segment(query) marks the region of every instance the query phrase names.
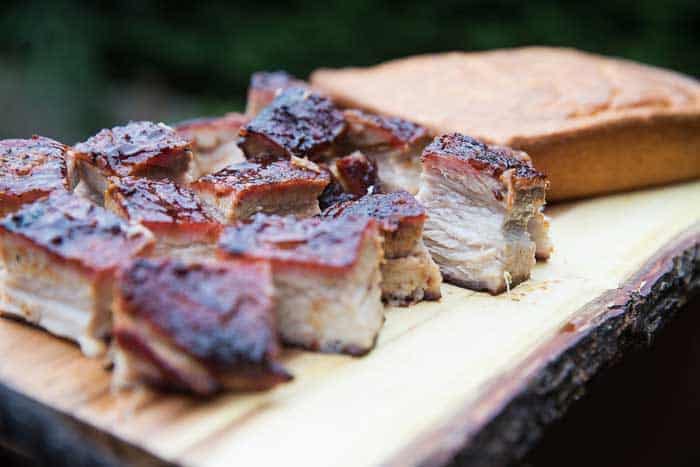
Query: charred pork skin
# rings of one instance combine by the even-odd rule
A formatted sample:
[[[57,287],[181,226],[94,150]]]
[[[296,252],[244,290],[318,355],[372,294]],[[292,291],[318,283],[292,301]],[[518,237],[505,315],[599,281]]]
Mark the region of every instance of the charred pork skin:
[[[105,207],[121,217],[134,223],[140,223],[153,232],[158,240],[168,245],[183,246],[199,243],[205,244],[216,242],[222,226],[207,210],[203,204],[191,190],[179,186],[168,180],[153,180],[134,177],[112,178],[105,194]]]
[[[153,244],[152,234],[142,226],[128,224],[113,214],[81,198],[63,191],[56,191],[48,197],[25,206],[0,221],[0,251],[6,267],[6,273],[3,279],[4,292],[0,308],[3,314],[18,317],[35,324],[52,333],[78,342],[83,352],[90,357],[99,355],[105,350],[104,339],[109,333],[111,322],[110,309],[114,276],[117,270],[135,257],[149,252]]]
[[[101,197],[107,188],[107,177],[137,176],[155,179],[169,179],[179,183],[185,182],[188,169],[192,159],[191,141],[177,134],[175,130],[165,124],[141,121],[142,122],[131,122],[124,126],[118,126],[111,129],[104,129],[84,142],[76,144],[73,149],[78,165],[81,177],[96,196]]]
[[[52,192],[58,190],[72,190],[76,182],[73,159],[69,155],[69,147],[51,139],[38,136],[34,136],[30,139],[12,139],[0,141],[0,218],[17,210],[23,205],[47,196]]]
[[[175,125],[176,132],[184,138],[192,140],[193,161],[190,168],[190,178],[196,179],[204,175],[214,173],[232,164],[244,161],[245,157],[237,144],[240,130],[250,119],[244,115],[235,113],[228,113],[222,117],[210,118],[204,118],[186,121]]]
[[[315,161],[326,160],[336,155],[337,142],[346,129],[343,113],[335,107],[330,100],[304,88],[292,87],[283,91],[248,124],[242,129],[239,145],[249,160],[262,161],[289,159],[293,156],[306,157]]]
[[[422,300],[436,300],[441,297],[440,286],[442,282],[442,275],[425,247],[422,239],[423,225],[426,219],[426,211],[413,196],[404,191],[386,194],[370,194],[355,200],[340,203],[331,207],[324,212],[324,217],[336,218],[347,217],[370,217],[377,221],[384,238],[384,261],[381,268],[382,276],[382,299],[389,304],[399,306],[407,306]]]
[[[340,202],[356,199],[369,193],[380,193],[377,168],[376,163],[368,158],[358,150],[349,155],[336,159],[323,166],[330,176],[330,182],[318,200],[322,210]]]
[[[299,217],[308,217],[320,213],[318,198],[330,181],[329,175],[315,164],[307,160],[294,157],[290,160],[286,160],[267,163],[244,162],[232,165],[216,173],[201,178],[190,185],[202,200],[218,212],[219,220],[228,223],[247,218],[258,212],[283,215],[292,214]]]
[[[437,137],[424,151],[422,157],[423,171],[418,199],[426,208],[429,216],[424,229],[425,243],[441,270],[446,281],[456,285],[497,294],[528,279],[535,260],[536,245],[528,231],[530,222],[536,217],[545,201],[545,193],[548,183],[545,175],[535,170],[525,155],[504,147],[488,146],[463,134],[453,133]]]
[[[311,218],[298,220],[290,216],[284,217],[258,214],[250,221],[226,228],[219,244],[219,253],[222,258],[270,261],[277,295],[276,309],[280,332],[285,342],[312,350],[362,355],[371,350],[384,320],[380,286],[380,264],[382,257],[381,237],[376,222],[368,218],[351,218],[331,219]]]
[[[252,74],[247,96],[246,115],[253,117],[270,104],[280,92],[291,87],[308,87],[307,83],[296,78],[284,71],[276,71],[268,72],[263,71]]]
[[[166,389],[191,392],[201,395],[209,395],[222,390],[263,390],[292,379],[277,360],[280,350],[274,308],[274,292],[269,264],[262,262],[239,263],[233,262],[184,263],[169,259],[139,259],[121,271],[115,293],[114,308],[115,365],[114,380],[118,388],[147,384]]]
[[[344,115],[348,128],[344,138],[344,146],[353,149],[358,149],[377,163],[382,189],[386,192],[404,190],[413,194],[417,193],[421,169],[420,155],[425,146],[430,142],[430,136],[426,129],[414,123],[395,117],[385,117],[353,109],[344,110]]]

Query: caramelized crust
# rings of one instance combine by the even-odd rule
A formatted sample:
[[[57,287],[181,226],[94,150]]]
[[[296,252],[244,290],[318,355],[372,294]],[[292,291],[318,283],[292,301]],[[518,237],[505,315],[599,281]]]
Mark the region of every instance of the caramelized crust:
[[[43,197],[56,190],[68,190],[73,188],[73,163],[71,158],[67,157],[68,147],[51,139],[38,136],[34,136],[30,139],[12,139],[0,141],[0,215],[4,215],[17,209],[23,204],[31,202]]]
[[[179,123],[174,126],[175,131],[183,138],[192,141],[192,146],[195,151],[210,151],[227,142],[238,139],[240,129],[250,121],[247,116],[237,113],[228,113],[221,117],[202,118],[190,120]]]
[[[467,163],[473,170],[488,174],[495,178],[499,178],[504,172],[512,170],[514,175],[520,180],[541,183],[546,180],[546,176],[534,168],[526,154],[520,151],[515,151],[507,147],[495,146],[489,146],[468,136],[458,133],[451,133],[436,137],[431,144],[425,148],[422,157],[424,163],[430,159],[443,158],[445,163]]]
[[[329,218],[369,217],[375,219],[384,235],[384,249],[386,258],[395,258],[410,254],[415,248],[416,243],[420,240],[423,224],[427,216],[424,208],[413,196],[406,192],[394,192],[387,194],[370,194],[355,200],[348,201],[337,204],[324,211],[323,216]]]
[[[136,261],[120,273],[116,307],[119,313],[114,333],[119,346],[158,366],[168,383],[198,392],[211,392],[189,382],[191,376],[159,359],[155,352],[149,351],[151,342],[139,339],[141,329],[144,325],[179,352],[187,355],[205,367],[218,384],[204,386],[213,389],[231,386],[226,382],[235,381],[234,388],[263,389],[292,378],[277,361],[279,346],[274,310],[272,277],[268,263],[259,262],[239,263],[230,262],[216,263],[186,264],[171,260],[144,260]]]
[[[335,167],[337,176],[345,191],[356,197],[362,196],[376,190],[378,186],[378,179],[377,166],[375,162],[368,159],[365,155],[358,151],[335,161]]]
[[[302,157],[319,160],[332,156],[334,152],[334,144],[347,128],[342,114],[330,100],[304,88],[294,87],[284,91],[246,126],[241,130],[242,140],[238,143],[248,159],[263,160],[288,159],[293,156]]]
[[[215,241],[221,228],[220,224],[209,214],[193,192],[166,180],[159,181],[141,178],[129,177],[120,178],[112,177],[105,198],[105,206],[125,219],[140,223],[153,231],[157,235],[168,232],[173,229],[185,230],[189,233],[188,238],[201,241]]]
[[[377,235],[377,225],[373,219],[356,217],[326,218],[310,218],[298,220],[290,216],[283,217],[258,214],[249,221],[225,229],[219,243],[219,253],[224,257],[231,257],[272,260],[276,265],[301,266],[316,270],[320,269],[330,272],[344,272],[353,267],[358,260],[361,247],[365,239]]]
[[[281,91],[291,87],[305,87],[308,85],[303,81],[299,80],[284,71],[276,71],[270,72],[261,71],[252,74],[247,98],[246,114],[250,116],[257,115],[264,107],[268,106]]]
[[[185,171],[191,159],[191,141],[179,135],[171,128],[164,123],[140,122],[131,122],[124,126],[118,126],[111,129],[104,129],[94,136],[85,141],[73,147],[78,160],[98,169],[105,175],[125,176],[130,175],[152,175],[155,169],[157,175],[158,169],[162,169],[172,172],[179,173]]]
[[[429,140],[429,133],[424,127],[397,117],[387,117],[369,113],[354,109],[344,110],[344,116],[348,124],[347,140],[353,145],[361,148],[381,145],[402,148],[422,142],[426,144]]]
[[[56,191],[47,198],[25,206],[17,212],[0,221],[0,234],[17,236],[28,243],[47,252],[59,261],[74,264],[88,271],[98,274],[111,271],[127,262],[130,258],[151,248],[153,243],[152,234],[141,227],[129,225],[113,214],[81,198],[63,191]]]

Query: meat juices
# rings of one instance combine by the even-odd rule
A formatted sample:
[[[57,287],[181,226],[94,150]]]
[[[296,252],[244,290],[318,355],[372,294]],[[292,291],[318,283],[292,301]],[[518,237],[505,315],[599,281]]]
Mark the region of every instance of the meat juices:
[[[246,115],[252,117],[256,116],[261,110],[269,105],[280,92],[291,87],[308,87],[306,82],[296,79],[291,75],[283,71],[275,71],[271,72],[257,72],[252,75],[247,95]]]
[[[294,158],[290,160],[265,163],[245,162],[232,165],[216,173],[201,178],[190,185],[202,200],[218,212],[220,221],[228,223],[247,218],[258,212],[283,215],[290,214],[300,217],[314,216],[320,212],[318,198],[330,181],[330,176],[315,164],[305,159]]]
[[[152,180],[143,178],[129,177],[120,178],[112,177],[105,195],[105,207],[126,220],[143,225],[153,232],[158,240],[168,245],[181,246],[188,246],[194,243],[204,244],[216,242],[222,226],[206,209],[204,205],[191,190],[176,185],[168,180]]]
[[[236,113],[228,113],[222,117],[214,118],[204,118],[186,121],[175,125],[176,132],[184,138],[192,140],[193,161],[190,167],[190,178],[196,179],[204,175],[214,173],[232,164],[244,161],[245,157],[237,144],[241,127],[248,123],[249,118],[244,115]]]
[[[47,198],[25,206],[15,213],[7,216],[0,222],[0,250],[6,269],[1,309],[4,314],[18,317],[35,324],[52,333],[78,342],[86,356],[100,355],[105,348],[103,339],[109,334],[111,321],[110,309],[114,276],[118,268],[137,256],[147,253],[153,245],[152,234],[142,226],[128,224],[109,212],[67,192],[56,191]]]
[[[294,156],[308,158],[315,161],[326,160],[336,155],[337,147],[336,143],[347,127],[342,112],[337,109],[330,100],[302,87],[292,87],[283,91],[248,124],[242,129],[239,145],[249,160],[262,161],[289,159]]]
[[[191,141],[179,135],[170,127],[162,123],[142,122],[131,122],[126,125],[103,130],[87,140],[74,146],[73,150],[77,161],[81,176],[96,197],[101,198],[107,187],[107,178],[111,176],[136,176],[157,179],[169,179],[178,183],[186,182],[186,173],[192,159]]]
[[[35,136],[30,139],[9,139],[0,141],[0,217],[4,216],[19,209],[23,205],[47,196],[52,192],[58,190],[72,190],[76,182],[73,159],[69,155],[67,146],[48,138]]]
[[[412,195],[404,191],[387,194],[370,194],[355,200],[343,202],[333,206],[324,212],[324,217],[337,218],[361,216],[375,218],[384,237],[384,261],[381,266],[382,280],[382,299],[390,305],[405,306],[424,300],[436,300],[441,297],[440,286],[442,282],[442,275],[425,247],[422,239],[423,225],[426,219],[425,210]]]
[[[404,190],[412,194],[417,193],[421,169],[420,155],[422,150],[430,141],[430,137],[426,129],[414,123],[395,117],[384,117],[353,109],[344,110],[344,117],[348,125],[347,131],[344,137],[344,144],[353,149],[358,149],[376,162],[382,190],[386,192]]]
[[[269,216],[258,214],[250,221],[226,228],[219,244],[219,253],[222,258],[270,261],[277,295],[276,311],[281,335],[286,343],[324,352],[341,352],[359,356],[371,350],[384,320],[384,310],[381,300],[380,279],[380,264],[382,257],[381,237],[376,222],[368,218],[350,218],[330,219],[312,218],[297,220],[292,217]]]
[[[262,262],[238,263],[232,262],[187,264],[169,259],[142,259],[134,262],[120,273],[114,303],[115,370],[114,379],[118,387],[149,384],[164,388],[208,395],[223,389],[246,390],[263,390],[292,378],[278,362],[279,346],[274,310],[273,287],[269,264]]]
[[[545,175],[534,169],[526,155],[503,147],[488,146],[465,135],[453,133],[437,137],[424,151],[422,157],[423,170],[419,192],[417,198],[426,208],[429,216],[424,229],[424,240],[433,258],[439,266],[446,281],[456,285],[497,294],[528,279],[535,260],[536,245],[528,232],[530,224],[537,225],[540,210],[545,202],[545,193],[548,183]],[[535,236],[544,245],[546,234]]]

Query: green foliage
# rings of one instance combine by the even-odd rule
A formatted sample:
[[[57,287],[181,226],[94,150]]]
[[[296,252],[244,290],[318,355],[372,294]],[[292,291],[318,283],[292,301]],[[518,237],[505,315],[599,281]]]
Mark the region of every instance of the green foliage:
[[[672,68],[695,76],[700,75],[700,4],[697,0],[579,3],[533,0],[526,2],[402,1],[299,1],[272,3],[248,2],[150,2],[143,0],[125,0],[118,2],[85,1],[43,2],[36,1],[4,2],[0,19],[0,94],[5,110],[0,118],[0,137],[25,136],[37,131],[72,143],[99,128],[131,118],[150,118],[170,121],[201,114],[218,113],[242,108],[249,74],[258,69],[284,69],[303,77],[319,66],[367,65],[404,55],[449,50],[476,50],[534,44],[569,46]]]

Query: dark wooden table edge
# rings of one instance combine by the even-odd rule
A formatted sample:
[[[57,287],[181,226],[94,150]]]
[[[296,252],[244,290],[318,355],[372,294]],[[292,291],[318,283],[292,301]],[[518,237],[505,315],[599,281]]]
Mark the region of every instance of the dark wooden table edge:
[[[385,465],[398,467],[411,466],[432,467],[448,465],[493,467],[510,465],[523,457],[540,438],[545,427],[563,416],[571,405],[583,396],[592,379],[616,363],[626,352],[650,346],[654,337],[674,318],[685,303],[700,291],[700,223],[696,223],[664,246],[619,288],[611,290],[583,307],[576,320],[566,324],[555,337],[540,346],[520,365],[486,385],[483,398],[476,403],[467,404],[447,421],[420,435],[389,460]]]

